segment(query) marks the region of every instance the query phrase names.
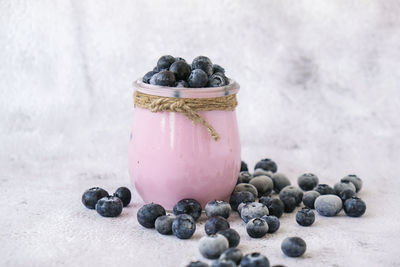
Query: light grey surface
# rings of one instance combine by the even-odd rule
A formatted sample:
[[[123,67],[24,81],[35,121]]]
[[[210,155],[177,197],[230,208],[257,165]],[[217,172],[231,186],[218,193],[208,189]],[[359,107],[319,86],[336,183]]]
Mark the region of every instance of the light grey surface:
[[[246,235],[244,223],[235,214],[230,220],[231,224],[242,236],[240,247],[244,253],[258,251],[268,256],[272,264],[292,266],[399,266],[400,226],[399,204],[400,96],[400,4],[396,1],[206,1],[191,2],[171,1],[22,1],[0,0],[0,202],[0,266],[111,266],[182,266],[191,260],[202,258],[197,250],[197,242],[204,234],[204,219],[192,239],[183,241],[140,227],[136,220],[136,210],[143,204],[136,194],[131,205],[116,219],[101,218],[94,212],[83,207],[80,202],[81,193],[90,186],[100,185],[111,192],[121,185],[130,185],[127,169],[127,145],[133,111],[131,82],[153,67],[159,55],[171,54],[189,59],[201,54],[206,55],[226,68],[227,74],[241,84],[237,111],[242,143],[242,156],[252,167],[261,157],[270,157],[277,161],[280,171],[288,175],[293,183],[301,173],[312,172],[320,176],[320,181],[332,185],[347,174],[356,173],[365,181],[360,196],[367,202],[367,213],[361,218],[336,217],[325,218],[318,215],[312,227],[305,228],[297,225],[293,213],[284,215],[278,232],[261,240],[253,240]],[[286,236],[298,235],[306,241],[308,250],[301,259],[289,259],[280,252],[280,243]]]

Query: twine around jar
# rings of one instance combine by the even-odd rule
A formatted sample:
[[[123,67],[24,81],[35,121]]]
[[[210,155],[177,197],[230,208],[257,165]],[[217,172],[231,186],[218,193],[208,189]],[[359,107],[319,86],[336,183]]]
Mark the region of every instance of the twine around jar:
[[[180,98],[157,96],[143,93],[136,90],[134,94],[134,105],[143,108],[148,109],[152,112],[178,112],[183,114],[195,124],[200,123],[207,129],[213,139],[216,141],[220,139],[219,135],[213,127],[203,118],[196,111],[228,110],[234,110],[238,103],[237,104],[236,94],[225,96],[210,98]]]

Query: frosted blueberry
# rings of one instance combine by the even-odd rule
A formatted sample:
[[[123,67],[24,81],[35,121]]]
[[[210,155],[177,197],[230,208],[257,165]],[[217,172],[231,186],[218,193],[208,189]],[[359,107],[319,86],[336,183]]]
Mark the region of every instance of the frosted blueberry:
[[[83,204],[86,208],[93,209],[95,209],[96,204],[100,199],[109,195],[107,191],[101,188],[97,187],[93,187],[85,191],[82,196],[81,200]]]
[[[311,190],[304,193],[302,201],[305,206],[311,209],[314,209],[314,205],[316,198],[320,196],[320,193],[316,191]]]
[[[151,85],[156,85],[156,80],[157,74],[158,72],[154,74],[151,78],[149,82]]]
[[[299,257],[305,253],[306,249],[306,244],[304,240],[298,237],[289,237],[285,239],[284,239],[281,245],[281,249],[285,255],[289,256],[290,257]]]
[[[366,209],[366,205],[364,201],[357,197],[353,197],[349,199],[347,199],[344,203],[344,210],[347,216],[354,217],[359,217],[363,215],[365,213]]]
[[[260,218],[264,220],[267,222],[268,226],[268,233],[273,233],[277,231],[279,229],[280,225],[280,220],[275,216],[268,216],[266,215]]]
[[[217,259],[229,246],[228,241],[223,235],[217,234],[215,235],[205,236],[200,239],[198,244],[200,253],[206,258],[211,259]]]
[[[254,202],[255,201],[250,201],[248,202],[244,202],[240,203],[237,209],[237,211],[239,214],[239,216],[244,205],[246,205],[246,204]]]
[[[240,236],[237,231],[231,228],[228,229],[222,230],[221,230],[217,232],[217,233],[222,235],[226,237],[229,243],[229,246],[230,248],[238,246],[238,245],[240,242]]]
[[[295,198],[296,204],[297,205],[299,205],[302,201],[303,195],[303,191],[300,189],[298,187],[289,185],[285,187],[280,191],[279,196],[283,203],[285,203],[284,199],[291,197]]]
[[[247,171],[241,171],[239,174],[237,182],[237,184],[244,183],[249,183],[249,181],[254,177]]]
[[[296,220],[299,225],[304,226],[309,226],[313,224],[315,220],[315,215],[313,211],[311,209],[307,208],[303,208],[297,212],[296,216]]]
[[[269,211],[267,207],[264,204],[256,202],[252,202],[244,205],[241,210],[240,215],[242,219],[245,223],[249,222],[251,219],[256,218],[260,218],[265,215],[269,215]]]
[[[253,238],[260,238],[266,235],[268,231],[268,223],[264,220],[260,218],[254,218],[247,222],[246,226],[246,230],[249,236]]]
[[[353,198],[351,197],[356,197],[356,193],[352,190],[348,189],[346,190],[345,190],[339,193],[339,197],[343,200],[341,201],[344,202],[348,199]]]
[[[169,55],[165,55],[161,57],[160,57],[157,63],[157,69],[160,70],[164,70],[168,69],[171,65],[171,64],[175,62],[175,58],[173,56]]]
[[[269,210],[269,214],[275,216],[279,218],[281,217],[285,208],[285,206],[283,202],[279,199],[277,198],[273,198],[268,196],[264,196],[259,199],[259,202],[267,206],[268,210]]]
[[[205,224],[205,231],[207,235],[211,235],[215,234],[219,231],[231,228],[229,222],[223,217],[219,216],[215,216],[213,217],[208,218]]]
[[[241,192],[246,191],[250,192],[255,196],[253,197],[257,198],[258,194],[257,188],[254,186],[250,184],[246,183],[241,183],[236,185],[233,192]]]
[[[196,229],[196,225],[195,221],[192,216],[191,216],[187,214],[181,214],[176,217],[173,221],[172,226],[172,231],[174,235],[180,239],[188,239],[193,236],[194,233]]]
[[[221,216],[225,218],[227,218],[229,217],[231,212],[231,208],[230,204],[224,201],[219,201],[215,200],[207,203],[205,207],[206,216],[208,217],[217,216]]]
[[[330,217],[334,216],[338,214],[342,208],[342,202],[340,198],[338,196],[329,194],[330,195],[322,195],[318,197],[315,201],[314,205],[316,210],[320,215]]]
[[[272,179],[268,176],[263,175],[255,177],[252,179],[251,179],[249,183],[255,187],[256,187],[258,193],[258,197],[271,194],[272,191],[274,186]]]
[[[353,183],[348,181],[343,181],[345,182],[340,182],[335,184],[334,187],[335,192],[338,196],[342,191],[347,190],[351,190],[355,192],[356,192],[356,189]]]
[[[194,199],[183,199],[178,202],[178,204],[177,202],[173,208],[173,212],[175,215],[186,214],[191,215],[196,222],[201,215],[202,209],[202,208],[199,202]]]
[[[239,265],[241,260],[243,256],[243,255],[240,249],[236,248],[229,248],[222,253],[219,258],[220,260],[224,259],[226,260],[230,260],[234,262],[238,265]]]
[[[170,72],[172,71],[165,70],[163,70],[156,74],[155,75],[155,84],[161,86],[167,86],[171,87],[175,86],[176,81],[174,73]]]
[[[139,223],[143,226],[147,228],[154,228],[156,219],[161,216],[166,215],[165,209],[160,205],[158,204],[150,203],[152,204],[147,204],[143,206],[138,210],[137,215],[137,219]]]
[[[202,70],[200,69],[193,69],[188,79],[188,83],[191,88],[199,88],[204,87],[207,85],[208,81],[208,77],[206,73]]]
[[[335,190],[333,188],[326,184],[318,184],[313,190],[318,192],[322,195],[335,194]]]
[[[128,188],[124,187],[119,187],[113,195],[119,198],[120,198],[123,203],[124,208],[125,207],[130,203],[131,199],[131,192]]]
[[[242,259],[240,263],[240,266],[243,267],[270,267],[270,264],[268,258],[256,252],[257,253],[253,253],[245,255]]]
[[[278,193],[285,187],[291,184],[290,180],[283,174],[279,173],[274,173],[271,178],[272,178],[274,185],[274,190],[277,194]]]
[[[298,184],[301,189],[305,191],[307,191],[311,190],[317,186],[319,182],[319,181],[318,177],[314,174],[310,173],[305,173],[307,174],[304,174],[299,177],[298,178]]]
[[[208,267],[210,266],[206,263],[199,261],[194,261],[190,263],[185,267]]]
[[[246,163],[243,161],[241,161],[241,163],[240,172],[244,171],[248,171],[248,167]]]
[[[361,190],[362,186],[362,181],[357,175],[351,174],[341,179],[341,183],[342,182],[348,181],[351,182],[355,185],[356,191],[357,192],[359,192]]]
[[[118,197],[111,196],[107,196],[102,198],[96,203],[96,209],[97,213],[104,217],[116,217],[120,215],[122,211],[123,207],[123,203],[122,202]]]
[[[266,171],[260,168],[259,168],[255,169],[255,170],[253,174],[253,177],[261,176],[262,175],[270,177],[272,177],[273,173],[270,171]]]
[[[230,203],[232,210],[237,211],[237,209],[240,203],[245,202],[253,202],[255,201],[255,197],[252,192],[244,191],[242,192],[235,192],[231,195],[229,203]]]
[[[191,66],[193,71],[194,70],[198,69],[201,70],[205,72],[207,76],[211,76],[213,73],[213,65],[211,61],[208,57],[204,56],[197,56],[193,61]]]
[[[214,267],[235,267],[237,266],[235,262],[231,260],[223,259],[219,259],[215,261],[214,261],[211,266]]]
[[[209,78],[208,83],[208,87],[219,87],[224,86],[226,85],[228,80],[223,73],[213,73]]]
[[[189,64],[188,64],[184,61],[176,61],[169,67],[169,71],[170,71],[174,74],[176,79],[179,80],[187,80],[191,72],[191,68]]]
[[[171,215],[165,215],[158,217],[155,222],[155,228],[160,234],[167,235],[171,235],[172,233],[172,225],[175,218],[175,216]]]
[[[277,171],[277,164],[273,161],[271,159],[265,158],[267,159],[263,159],[256,163],[254,169],[256,169],[260,168],[266,171],[270,171],[274,173]]]

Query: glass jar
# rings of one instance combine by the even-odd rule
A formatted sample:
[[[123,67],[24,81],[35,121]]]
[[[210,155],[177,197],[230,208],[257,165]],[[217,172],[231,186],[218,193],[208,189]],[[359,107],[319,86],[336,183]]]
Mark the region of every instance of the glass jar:
[[[207,202],[213,200],[228,200],[235,186],[240,168],[241,158],[240,140],[235,110],[224,110],[198,111],[199,115],[205,119],[216,131],[221,138],[217,141],[211,138],[210,134],[202,124],[195,124],[180,112],[152,112],[146,108],[135,107],[132,131],[129,152],[129,172],[134,185],[138,193],[146,203],[154,202],[160,204],[168,210],[172,210],[173,206],[180,200],[186,198],[196,199],[204,207]],[[144,83],[139,80],[134,83],[134,89],[142,93],[164,97],[187,98],[210,98],[236,94],[239,89],[239,85],[231,79],[229,85],[223,87],[203,88],[182,88],[157,86]]]

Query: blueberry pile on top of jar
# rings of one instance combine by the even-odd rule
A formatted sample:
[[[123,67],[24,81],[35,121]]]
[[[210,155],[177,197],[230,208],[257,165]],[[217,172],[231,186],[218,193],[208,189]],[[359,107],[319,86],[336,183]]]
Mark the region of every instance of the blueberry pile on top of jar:
[[[165,55],[160,57],[155,68],[144,75],[142,80],[144,83],[161,86],[174,87],[202,88],[205,87],[221,87],[229,84],[229,80],[225,75],[225,70],[219,64],[213,64],[209,58],[205,56],[199,56],[193,59],[192,63],[188,64],[185,59],[178,57],[174,57],[170,55]]]

